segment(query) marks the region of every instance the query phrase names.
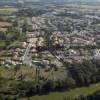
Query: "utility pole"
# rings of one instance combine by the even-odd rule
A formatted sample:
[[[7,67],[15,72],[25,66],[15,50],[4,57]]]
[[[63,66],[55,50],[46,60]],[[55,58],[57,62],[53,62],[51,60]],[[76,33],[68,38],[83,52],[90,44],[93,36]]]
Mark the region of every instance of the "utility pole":
[[[36,75],[35,80],[37,84],[39,84],[40,74],[40,67],[38,67],[40,66],[36,67]]]
[[[36,67],[36,73],[35,80],[37,93],[40,93],[40,65],[38,61],[36,62],[35,62],[37,66]]]

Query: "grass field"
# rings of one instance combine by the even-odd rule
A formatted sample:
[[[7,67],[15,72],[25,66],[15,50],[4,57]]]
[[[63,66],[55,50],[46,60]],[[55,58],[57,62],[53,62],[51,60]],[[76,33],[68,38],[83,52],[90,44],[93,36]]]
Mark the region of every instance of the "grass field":
[[[10,7],[2,7],[4,8],[0,8],[0,14],[11,14],[17,11],[18,11],[18,9]]]
[[[64,79],[66,75],[66,73],[61,71],[64,69],[60,69],[57,71],[51,70],[47,72],[44,71],[46,70],[42,69],[40,71],[40,76],[42,76],[46,78],[47,80],[47,78],[53,80],[51,79],[55,79],[55,80],[60,78]],[[25,78],[26,81],[33,80],[34,77],[35,79],[36,73],[36,68],[35,67],[31,68],[29,67],[21,66],[17,73],[16,72],[16,76],[20,74],[21,73],[22,73],[27,76]],[[7,69],[4,67],[0,66],[0,70],[1,74],[4,78],[9,78],[13,77],[13,72],[14,74],[13,69],[14,68],[8,69]],[[0,53],[1,55],[3,54],[1,53]],[[5,52],[4,53],[5,55]]]
[[[0,48],[2,48],[6,46],[6,45],[5,41],[0,41]]]
[[[97,91],[98,90],[100,90],[100,83],[96,84],[95,84],[88,87],[78,88],[71,90],[67,92],[57,92],[51,93],[47,95],[39,96],[30,97],[30,100],[62,100],[66,97],[71,97],[72,99],[81,95],[82,95],[86,96],[91,94]]]

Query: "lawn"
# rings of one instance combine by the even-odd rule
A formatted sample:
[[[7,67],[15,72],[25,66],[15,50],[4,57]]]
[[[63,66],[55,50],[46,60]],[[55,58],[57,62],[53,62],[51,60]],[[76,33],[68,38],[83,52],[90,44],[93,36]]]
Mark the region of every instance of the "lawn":
[[[57,92],[51,93],[47,95],[40,96],[36,96],[30,97],[30,100],[62,100],[66,97],[69,97],[74,98],[79,96],[82,95],[86,96],[91,94],[97,91],[98,90],[100,90],[100,83],[96,84],[95,84],[88,87],[78,88],[65,92]]]

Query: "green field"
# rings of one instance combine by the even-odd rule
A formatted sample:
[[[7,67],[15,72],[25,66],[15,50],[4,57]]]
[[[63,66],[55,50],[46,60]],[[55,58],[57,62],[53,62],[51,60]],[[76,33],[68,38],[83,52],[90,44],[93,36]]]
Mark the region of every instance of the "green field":
[[[11,14],[19,10],[17,8],[7,7],[2,7],[4,8],[0,8],[0,14]]]
[[[100,83],[96,84],[95,84],[88,87],[78,88],[71,90],[67,92],[57,92],[51,93],[47,95],[39,96],[30,97],[30,100],[62,100],[67,97],[69,97],[73,98],[77,97],[81,95],[88,96],[86,95],[90,95],[95,92],[99,90],[100,90]]]

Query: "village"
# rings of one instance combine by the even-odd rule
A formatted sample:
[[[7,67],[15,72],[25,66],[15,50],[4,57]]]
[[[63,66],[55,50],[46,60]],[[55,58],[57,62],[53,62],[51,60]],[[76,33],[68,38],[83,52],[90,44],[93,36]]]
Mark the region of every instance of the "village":
[[[12,42],[8,45],[3,47],[3,45],[5,45],[4,40],[1,40],[1,47],[6,48],[7,46],[7,50],[4,50],[1,48],[0,59],[0,65],[3,66],[7,67],[16,66],[28,66],[32,67],[37,66],[39,65],[43,67],[47,67],[47,68],[53,65],[57,67],[58,68],[63,66],[63,64],[68,62],[71,63],[74,61],[81,62],[85,59],[87,60],[92,59],[100,59],[100,37],[99,30],[100,22],[99,13],[99,8],[97,8],[98,10],[97,10],[93,7],[92,9],[88,9],[84,6],[80,7],[80,9],[74,8],[72,5],[72,9],[69,5],[56,6],[52,5],[53,6],[46,5],[49,7],[41,7],[40,5],[39,11],[42,13],[38,15],[32,15],[31,9],[30,8],[26,9],[29,10],[31,16],[24,16],[28,13],[26,13],[23,8],[21,11],[14,7],[12,11],[12,7],[8,8],[13,12],[10,16],[8,13],[8,18],[4,16],[5,17],[1,17],[0,26],[1,37],[5,37],[3,35],[7,34],[8,31],[7,39],[8,37],[8,39],[12,38]],[[15,38],[21,37],[22,39],[13,40],[13,35]],[[45,11],[47,12],[42,12],[41,8]],[[23,11],[23,17],[20,15]],[[36,7],[39,5],[33,5]],[[97,15],[94,15],[94,11],[95,13]],[[15,32],[17,35],[15,37]]]
[[[63,66],[63,62],[68,62],[72,63],[74,61],[82,62],[82,60],[87,59],[100,59],[100,51],[99,47],[100,39],[99,33],[96,33],[95,30],[91,29],[94,20],[90,18],[86,21],[85,18],[77,19],[69,19],[64,18],[62,19],[59,17],[48,17],[42,16],[44,17],[33,17],[31,18],[29,17],[25,19],[26,28],[25,31],[25,37],[24,41],[19,41],[17,45],[18,46],[13,48],[13,47],[9,50],[10,56],[3,59],[1,59],[0,64],[5,66],[8,67],[20,65],[23,65],[32,67],[38,65],[39,65],[45,68],[46,66],[47,68],[53,65],[58,68],[61,68],[59,67]],[[72,24],[72,26],[69,25]],[[98,23],[97,26],[98,28]],[[50,33],[49,31],[50,29]]]
[[[80,2],[80,0],[4,0],[0,0],[0,100],[91,100],[91,98],[95,100],[96,96],[100,98],[100,38],[100,3],[90,1],[90,3],[85,0],[86,2]]]

